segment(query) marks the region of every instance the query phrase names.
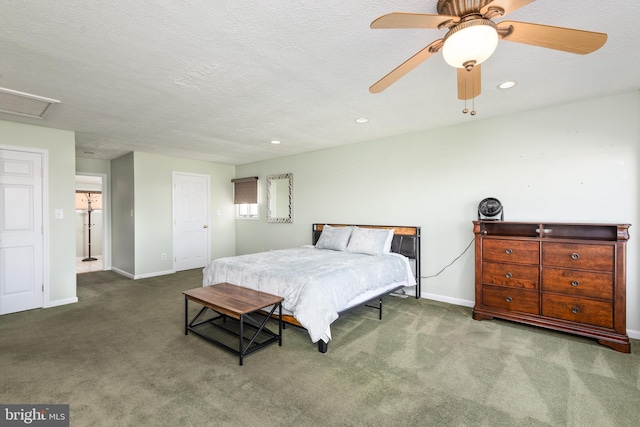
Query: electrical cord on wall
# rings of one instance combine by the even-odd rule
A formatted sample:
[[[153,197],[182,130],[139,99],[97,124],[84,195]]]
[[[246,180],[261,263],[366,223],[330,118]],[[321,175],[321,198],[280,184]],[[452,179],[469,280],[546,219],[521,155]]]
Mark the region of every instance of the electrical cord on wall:
[[[468,245],[460,255],[458,256],[451,262],[443,268],[437,273],[433,275],[427,276],[421,276],[421,278],[426,279],[435,277],[439,275],[445,270],[452,265],[466,253],[471,246],[475,240],[475,235],[474,237]]]

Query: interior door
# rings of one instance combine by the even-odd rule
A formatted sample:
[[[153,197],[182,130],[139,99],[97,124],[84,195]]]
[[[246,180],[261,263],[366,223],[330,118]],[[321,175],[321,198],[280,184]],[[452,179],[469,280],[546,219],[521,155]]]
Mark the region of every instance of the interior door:
[[[174,239],[173,245],[174,255],[174,270],[178,271],[205,267],[209,261],[209,176],[183,173],[173,173],[173,201]]]
[[[8,150],[0,150],[0,314],[4,314],[43,307],[43,224],[42,201],[42,154]]]

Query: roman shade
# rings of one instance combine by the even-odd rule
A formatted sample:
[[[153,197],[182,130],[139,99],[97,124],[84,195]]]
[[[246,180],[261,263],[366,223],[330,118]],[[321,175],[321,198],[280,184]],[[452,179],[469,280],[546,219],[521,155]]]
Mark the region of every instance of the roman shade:
[[[248,177],[244,178],[231,179],[231,181],[234,185],[234,204],[254,204],[258,203],[258,177]]]

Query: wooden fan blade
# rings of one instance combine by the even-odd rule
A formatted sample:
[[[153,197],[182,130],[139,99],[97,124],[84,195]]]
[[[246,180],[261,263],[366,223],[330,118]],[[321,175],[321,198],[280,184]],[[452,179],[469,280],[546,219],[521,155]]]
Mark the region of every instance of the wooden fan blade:
[[[377,93],[381,92],[394,83],[428,58],[436,53],[442,45],[444,39],[438,39],[411,57],[370,87],[369,90],[372,93]]]
[[[499,33],[505,31],[511,27],[512,31],[503,36],[503,40],[532,45],[579,54],[587,54],[593,52],[603,46],[607,40],[607,34],[582,30],[521,22],[511,21],[503,21],[498,24]]]
[[[458,68],[457,71],[458,93],[458,99],[465,100],[474,98],[480,95],[481,91],[481,64],[475,65],[469,72],[464,68]]]
[[[480,12],[484,15],[492,8],[499,8],[505,11],[504,13],[497,15],[503,17],[510,13],[527,5],[536,0],[495,0],[490,3],[486,5],[482,8]]]
[[[448,21],[452,21],[452,23],[458,22],[460,18],[456,16],[441,15],[412,13],[395,12],[381,16],[373,21],[370,25],[370,28],[375,29],[388,28],[433,28],[437,29],[442,24]]]

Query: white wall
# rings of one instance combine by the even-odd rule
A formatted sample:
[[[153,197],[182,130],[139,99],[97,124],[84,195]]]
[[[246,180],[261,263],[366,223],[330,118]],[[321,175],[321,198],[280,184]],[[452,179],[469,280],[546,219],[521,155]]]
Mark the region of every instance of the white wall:
[[[81,175],[86,174],[90,175],[99,174],[103,174],[109,177],[110,175],[111,164],[110,160],[95,159],[87,158],[76,158],[76,174]]]
[[[77,301],[76,286],[75,263],[75,138],[74,132],[4,121],[0,121],[0,146],[32,148],[46,150],[48,161],[47,169],[48,183],[45,193],[48,197],[45,206],[48,210],[45,214],[45,222],[48,228],[48,273],[45,279],[45,307],[59,305]],[[57,209],[63,209],[63,219],[56,219],[53,212]]]
[[[111,226],[112,269],[122,274],[132,277],[135,273],[135,239],[134,216],[134,153],[130,153],[111,161]]]
[[[174,171],[179,172],[208,175],[211,183],[210,200],[210,218],[209,227],[211,234],[210,256],[213,258],[235,255],[235,228],[231,181],[235,170],[233,166],[164,156],[146,153],[134,152],[113,160],[107,164],[86,159],[79,159],[78,172],[108,173],[110,177],[110,198],[112,253],[112,270],[133,278],[151,277],[173,272],[172,181]],[[168,254],[165,260],[160,257],[162,253]]]
[[[172,186],[173,172],[179,172],[206,175],[210,176],[210,211],[209,228],[211,235],[210,255],[212,259],[235,254],[235,225],[232,198],[232,189],[231,180],[234,176],[234,166],[136,152],[134,154],[135,194],[135,277],[148,277],[172,271],[173,265]],[[167,253],[167,259],[161,260],[161,253]]]
[[[640,227],[638,203],[638,185],[640,126],[640,91],[490,119],[470,118],[467,124],[238,166],[236,176],[259,176],[263,182],[266,175],[291,172],[294,176],[294,224],[274,224],[266,222],[266,207],[262,204],[260,221],[236,221],[237,254],[308,244],[311,238],[311,224],[315,222],[334,222],[422,226],[422,276],[434,275],[461,253],[473,239],[472,220],[477,219],[477,205],[484,197],[496,197],[503,203],[506,220],[627,223]],[[470,306],[474,303],[474,271],[473,248],[439,276],[422,280],[422,292],[424,297]],[[635,238],[632,225],[627,258],[627,328],[640,339],[640,298],[637,263],[640,234]]]

